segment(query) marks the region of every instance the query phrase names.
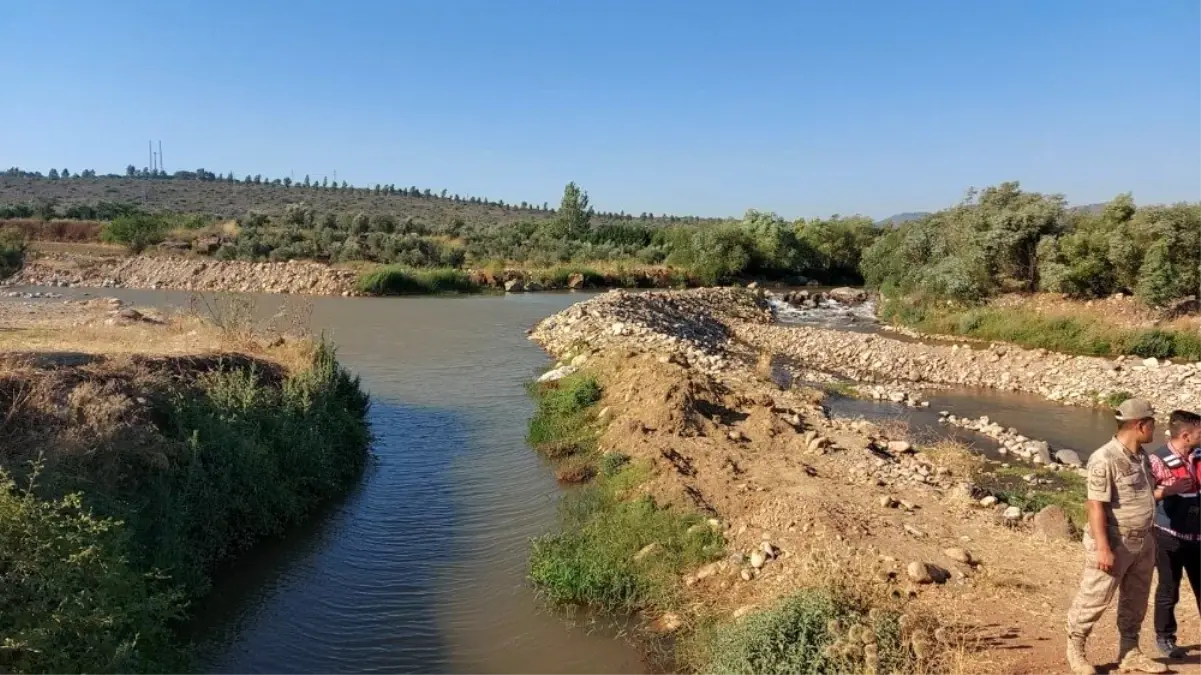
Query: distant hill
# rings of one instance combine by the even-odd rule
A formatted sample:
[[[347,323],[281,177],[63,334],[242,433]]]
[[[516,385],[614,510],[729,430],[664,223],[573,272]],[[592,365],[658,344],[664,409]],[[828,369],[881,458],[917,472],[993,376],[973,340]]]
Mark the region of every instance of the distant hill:
[[[875,223],[878,226],[896,226],[909,221],[917,220],[929,215],[929,212],[903,212],[880,220]]]
[[[502,225],[553,218],[558,204],[509,203],[452,194],[448,192],[375,186],[374,188],[304,186],[240,181],[104,176],[56,179],[0,175],[0,204],[19,204],[31,202],[49,202],[60,210],[74,204],[95,204],[99,202],[126,202],[138,204],[151,211],[203,214],[220,218],[242,218],[252,211],[279,216],[289,204],[305,203],[319,213],[363,213],[369,216],[390,215],[400,220],[408,218],[431,225],[447,224],[456,220],[475,225]],[[722,219],[656,214],[625,214],[597,210],[592,222],[599,225],[627,222],[656,226],[686,223],[716,222]]]

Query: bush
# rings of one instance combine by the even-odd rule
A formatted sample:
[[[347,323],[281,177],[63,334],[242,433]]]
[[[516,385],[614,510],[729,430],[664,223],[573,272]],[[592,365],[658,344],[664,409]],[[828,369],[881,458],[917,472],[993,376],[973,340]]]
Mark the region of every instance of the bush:
[[[629,456],[618,452],[607,452],[602,455],[600,463],[600,470],[602,475],[608,477],[614,476],[623,469],[630,460]]]
[[[0,279],[6,278],[16,273],[23,267],[26,248],[26,242],[21,233],[14,230],[0,229]]]
[[[18,490],[8,473],[0,469],[0,608],[0,671],[19,673],[64,672],[176,672],[184,662],[174,646],[171,628],[183,613],[183,596],[158,576],[141,572],[127,560],[128,534],[120,522],[93,516],[76,493],[56,500],[41,500],[28,490]]]
[[[903,636],[898,613],[878,610],[866,612],[849,600],[828,592],[809,590],[796,594],[772,608],[724,625],[714,631],[707,646],[708,659],[700,672],[756,675],[777,673],[784,674],[931,672],[913,669],[919,665]]]
[[[361,274],[357,283],[358,290],[365,294],[382,296],[395,295],[411,295],[445,293],[467,293],[478,292],[480,288],[465,271],[453,269],[416,270],[408,268],[391,266],[377,269]]]
[[[164,219],[157,216],[146,214],[134,214],[116,218],[104,226],[101,232],[101,240],[106,242],[123,244],[127,246],[134,252],[140,252],[148,246],[161,242],[164,238],[169,228],[168,224]]]

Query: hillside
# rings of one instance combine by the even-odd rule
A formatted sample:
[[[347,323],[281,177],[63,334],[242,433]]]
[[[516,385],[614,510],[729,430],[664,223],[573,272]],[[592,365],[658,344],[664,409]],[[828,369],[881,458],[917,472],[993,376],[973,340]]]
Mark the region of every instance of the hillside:
[[[147,210],[177,213],[200,213],[224,219],[245,217],[251,210],[270,215],[281,215],[288,204],[305,203],[318,213],[364,213],[369,216],[387,214],[401,220],[408,218],[434,226],[449,224],[457,220],[470,224],[510,224],[515,222],[544,220],[555,215],[551,205],[516,204],[466,197],[447,192],[394,187],[380,186],[373,188],[304,186],[262,182],[160,178],[154,179],[108,176],[61,179],[0,175],[0,203],[22,203],[32,201],[49,201],[60,207],[101,202],[130,202],[144,205]],[[599,212],[593,218],[594,223],[641,222],[647,224],[716,221],[722,219]]]
[[[876,222],[876,226],[896,226],[908,222],[921,219],[931,214],[930,212],[904,212],[887,217]]]

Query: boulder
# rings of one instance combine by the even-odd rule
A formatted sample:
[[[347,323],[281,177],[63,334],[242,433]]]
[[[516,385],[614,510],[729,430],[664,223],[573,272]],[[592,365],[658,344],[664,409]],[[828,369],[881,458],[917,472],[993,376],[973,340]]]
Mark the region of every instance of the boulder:
[[[752,552],[749,557],[749,561],[752,568],[757,569],[762,568],[768,558],[762,551],[758,550]]]
[[[914,582],[920,584],[943,583],[950,578],[950,574],[947,570],[929,562],[912,561],[908,564],[906,572],[909,578]]]
[[[567,280],[567,285],[569,289],[578,289],[583,287],[585,283],[585,278],[583,274],[578,272],[570,274]]]
[[[505,292],[510,293],[516,293],[523,292],[526,290],[524,281],[520,279],[512,279],[505,282],[504,287]]]
[[[887,448],[890,453],[897,454],[903,454],[912,451],[912,445],[906,441],[889,441]]]
[[[1016,506],[1008,506],[1003,513],[1003,518],[1007,521],[1013,522],[1020,521],[1022,517],[1022,512],[1020,508]]]
[[[1037,513],[1033,520],[1035,531],[1050,539],[1069,540],[1075,540],[1076,530],[1070,519],[1061,507],[1057,505],[1049,505]]]
[[[1073,467],[1079,467],[1084,465],[1079,455],[1076,451],[1069,449],[1060,449],[1055,452],[1054,455],[1056,461],[1062,464]]]
[[[842,304],[851,305],[857,305],[866,301],[868,297],[867,292],[861,289],[855,289],[847,287],[839,287],[828,292],[828,296],[832,299]]]

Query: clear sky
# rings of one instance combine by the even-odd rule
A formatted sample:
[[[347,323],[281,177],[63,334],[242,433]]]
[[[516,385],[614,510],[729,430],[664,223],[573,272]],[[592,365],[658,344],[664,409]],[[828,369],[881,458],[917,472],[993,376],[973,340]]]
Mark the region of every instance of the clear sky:
[[[1029,189],[1065,193],[1073,203],[1097,202],[1129,190],[1140,203],[1201,199],[1201,4],[1195,0],[825,1],[743,2],[704,0],[447,0],[91,2],[2,2],[0,165],[112,172],[147,164],[147,139],[162,140],[166,170],[203,168],[220,172],[337,176],[355,184],[396,183],[502,199],[556,202],[566,181],[578,181],[602,210],[733,216],[752,206],[794,217],[858,212],[878,217],[951,205],[968,189],[1016,179]]]

